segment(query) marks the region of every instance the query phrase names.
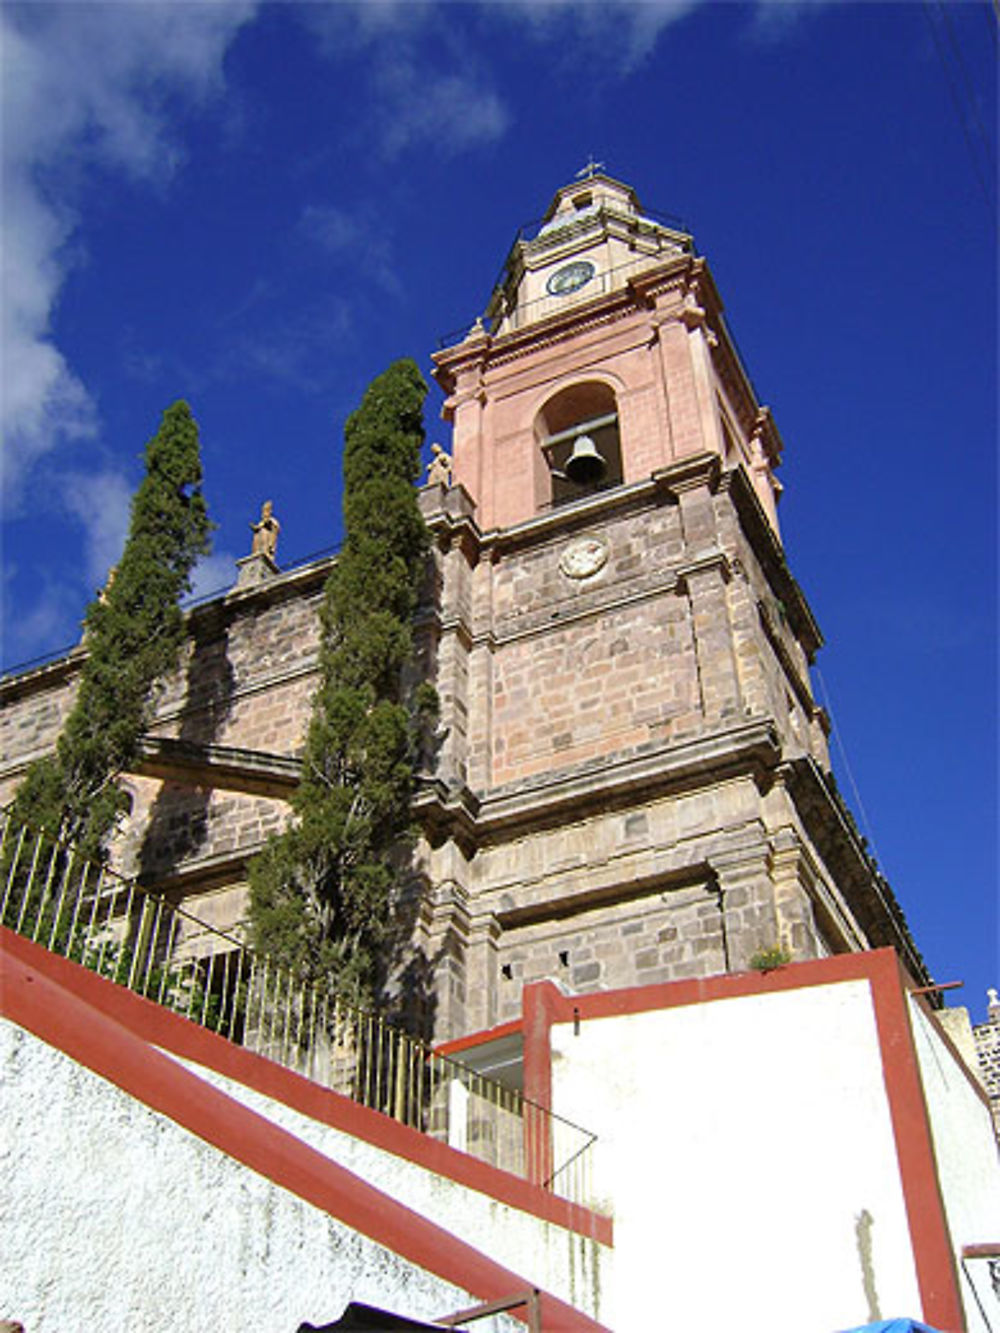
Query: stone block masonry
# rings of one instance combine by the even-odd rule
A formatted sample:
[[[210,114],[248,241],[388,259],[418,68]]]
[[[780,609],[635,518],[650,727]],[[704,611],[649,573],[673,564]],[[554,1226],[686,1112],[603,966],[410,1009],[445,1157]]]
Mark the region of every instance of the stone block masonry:
[[[740,470],[730,475],[707,456],[498,533],[481,533],[460,496],[434,488],[425,494],[425,513],[435,535],[439,602],[424,609],[423,634],[435,647],[442,707],[438,783],[475,814],[467,825],[431,807],[418,867],[427,884],[451,883],[448,894],[430,896],[417,939],[439,981],[438,1037],[505,1021],[517,1013],[523,984],[551,977],[576,993],[744,970],[757,952],[782,948],[798,959],[863,947],[867,935],[818,844],[815,825],[781,775],[796,764],[822,784],[828,765],[825,734],[808,686],[808,662],[819,635]]]
[[[1000,1141],[1000,1000],[995,989],[989,992],[988,1022],[975,1026],[972,1030],[981,1079],[989,1097],[995,1129]]]
[[[130,816],[111,844],[111,865],[116,871],[181,897],[192,912],[210,912],[223,930],[238,926],[244,910],[245,861],[288,822],[288,802],[309,721],[319,641],[319,607],[330,562],[326,560],[229,595],[192,611],[188,619],[189,632],[179,670],[159,687],[142,765],[122,780],[132,802]],[[52,748],[73,701],[85,650],[82,646],[60,662],[1,682],[3,750],[0,799],[9,800],[29,763]],[[230,904],[218,906],[227,886],[233,890]]]

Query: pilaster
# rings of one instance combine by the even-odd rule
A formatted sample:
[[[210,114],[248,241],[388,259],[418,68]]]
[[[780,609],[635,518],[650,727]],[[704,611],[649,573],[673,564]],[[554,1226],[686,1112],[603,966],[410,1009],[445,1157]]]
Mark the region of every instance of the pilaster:
[[[798,961],[822,956],[825,951],[821,950],[812,906],[810,889],[814,878],[810,869],[809,858],[801,839],[792,827],[786,826],[772,834],[769,868],[774,890],[775,909],[778,925],[778,942]]]
[[[747,839],[737,846],[721,850],[712,855],[709,862],[715,877],[723,921],[725,941],[729,970],[734,972],[749,970],[751,957],[758,951],[771,948],[780,942],[779,925],[770,873],[768,844],[761,829],[760,836]]]
[[[490,911],[471,917],[467,948],[465,1021],[468,1030],[484,1030],[496,1025],[499,1020],[500,975],[499,948],[502,929],[494,913]]]
[[[427,913],[424,927],[427,954],[434,982],[432,1028],[437,1039],[468,1030],[466,1018],[467,985],[466,980],[466,965],[470,926],[469,894],[455,879],[445,879],[432,886],[426,899]]]

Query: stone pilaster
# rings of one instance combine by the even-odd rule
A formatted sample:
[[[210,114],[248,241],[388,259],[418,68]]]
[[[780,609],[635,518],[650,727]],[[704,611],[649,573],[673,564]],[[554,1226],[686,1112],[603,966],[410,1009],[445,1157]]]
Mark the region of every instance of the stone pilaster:
[[[711,856],[710,863],[717,885],[723,922],[729,970],[733,972],[748,970],[753,954],[779,944],[779,924],[769,872],[769,848],[763,836],[738,846],[720,851]]]
[[[466,1025],[469,1030],[483,1030],[494,1026],[499,1022],[500,966],[499,958],[502,929],[494,913],[490,912],[472,917],[468,938],[466,972]]]
[[[440,881],[430,889],[427,900],[428,910],[424,926],[427,956],[434,981],[433,1008],[433,1030],[435,1038],[439,1040],[467,1030],[466,1013],[467,988],[466,983],[466,966],[470,927],[469,895],[455,879]]]
[[[244,557],[237,559],[236,563],[238,571],[236,585],[240,589],[250,588],[277,577],[280,572],[274,560],[264,552],[257,552]]]
[[[821,956],[812,905],[810,888],[814,878],[811,872],[808,855],[797,832],[792,827],[783,827],[771,836],[770,868],[778,926],[779,942],[797,961]]]
[[[731,577],[728,562],[720,553],[687,565],[679,572],[677,590],[688,599],[697,664],[700,701],[705,722],[710,726],[743,716],[744,711],[729,619],[727,585]]]

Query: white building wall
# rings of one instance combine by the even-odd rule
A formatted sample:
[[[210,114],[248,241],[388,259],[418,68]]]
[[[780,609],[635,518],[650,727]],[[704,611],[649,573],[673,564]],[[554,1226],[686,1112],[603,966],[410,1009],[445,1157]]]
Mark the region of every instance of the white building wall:
[[[977,1094],[967,1074],[949,1051],[935,1023],[912,998],[909,1012],[929,1117],[945,1211],[957,1261],[964,1245],[1000,1242],[1000,1165],[990,1109]],[[1000,1328],[1000,1298],[992,1285],[985,1260],[969,1260],[958,1277],[969,1333],[987,1333]]]
[[[231,1333],[293,1333],[304,1319],[318,1325],[336,1319],[353,1299],[427,1320],[477,1303],[476,1298],[411,1263],[260,1176],[10,1022],[0,1021],[0,1069],[3,1075],[0,1216],[0,1318],[19,1319],[30,1333],[102,1333],[208,1327]],[[499,1333],[523,1327],[505,1315],[475,1325]]]
[[[559,1023],[552,1031],[553,1110],[586,1123],[598,1136],[604,1193],[615,1198],[615,1304],[605,1318],[617,1333],[646,1333],[657,1326],[684,1329],[740,1329],[742,1333],[827,1333],[889,1316],[921,1316],[921,1306],[868,981],[849,982],[584,1021],[577,1036],[572,1024]]]
[[[190,1061],[181,1061],[185,1067],[249,1108],[295,1135],[308,1145],[490,1257],[494,1261],[526,1277],[533,1284],[600,1320],[610,1282],[611,1252],[597,1242],[475,1191],[345,1132],[319,1122],[233,1080]]]

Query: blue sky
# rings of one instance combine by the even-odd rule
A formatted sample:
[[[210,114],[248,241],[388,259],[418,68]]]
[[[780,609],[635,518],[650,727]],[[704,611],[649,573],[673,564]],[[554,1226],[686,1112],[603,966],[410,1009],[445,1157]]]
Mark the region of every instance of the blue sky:
[[[782,523],[788,556],[827,637],[818,668],[851,769],[839,774],[894,888],[935,977],[967,983],[953,998],[983,1015],[985,987],[998,984],[996,766],[996,19],[990,4],[711,3],[697,0],[510,0],[502,5],[174,3],[2,6],[4,568],[2,657],[7,667],[72,643],[85,605],[120,550],[143,445],[171,400],[187,397],[200,423],[216,552],[198,573],[199,593],[228,585],[262,500],[271,497],[283,526],[278,560],[285,565],[338,542],[340,432],[368,381],[398,355],[413,355],[426,370],[437,341],[481,314],[516,227],[536,217],[593,153],[647,205],[684,219],[711,265],[750,376],[786,440]],[[447,442],[435,391],[428,400],[428,440]]]

